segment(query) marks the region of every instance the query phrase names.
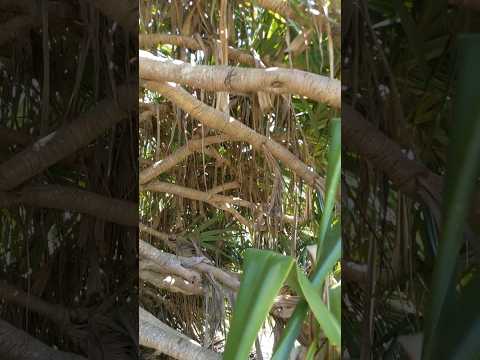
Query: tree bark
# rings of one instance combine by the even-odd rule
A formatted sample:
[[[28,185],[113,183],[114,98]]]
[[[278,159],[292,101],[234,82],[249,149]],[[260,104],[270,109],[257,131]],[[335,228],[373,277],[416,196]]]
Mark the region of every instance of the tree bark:
[[[281,161],[307,183],[320,191],[324,192],[324,182],[322,178],[287,149],[273,140],[264,136],[259,134],[244,124],[222,112],[218,111],[198,100],[186,91],[181,88],[177,85],[150,81],[146,81],[144,86],[163,95],[193,117],[208,127],[215,129],[227,135],[233,140],[244,141],[250,144],[256,149],[263,152],[270,151],[272,155]]]
[[[347,104],[342,104],[342,143],[347,149],[361,156],[366,160],[370,161],[374,167],[383,172],[392,182],[397,188],[405,194],[428,202],[427,195],[440,203],[441,198],[442,182],[442,177],[432,172],[425,166],[417,160],[409,159],[398,144],[386,136],[369,122],[357,111]]]
[[[140,279],[147,282],[160,289],[164,289],[171,292],[181,293],[185,295],[204,295],[204,290],[200,284],[196,284],[187,282],[183,278],[172,275],[164,274],[149,270],[140,269],[139,274]],[[140,264],[141,268],[144,262],[143,260]]]
[[[14,193],[10,192],[0,193],[0,208],[15,205],[22,204],[30,206],[71,211],[90,215],[97,218],[121,225],[132,226],[138,226],[138,204],[130,201],[116,199],[91,192],[71,187],[56,185],[37,185],[23,188],[21,191]]]
[[[0,319],[0,352],[2,360],[83,360],[87,360],[83,356],[56,350],[46,345],[27,333]]]
[[[157,269],[164,269],[156,272],[168,273],[179,276],[194,283],[199,283],[200,279],[200,273],[208,273],[227,287],[233,290],[238,290],[240,286],[240,281],[234,276],[206,262],[207,259],[202,257],[186,257],[176,256],[162,251],[149,244],[142,240],[139,240],[139,248],[140,258],[148,260],[157,265]],[[151,268],[145,268],[146,271]]]
[[[141,240],[139,240],[139,255],[142,260],[149,260],[149,262],[142,265],[144,261],[140,261],[140,270],[146,270],[155,271],[165,274],[176,275],[190,282],[199,284],[201,281],[201,276],[197,271],[189,269],[183,266],[180,260],[174,255],[164,252]]]
[[[102,101],[93,109],[72,122],[62,127],[58,130],[39,140],[31,146],[4,163],[0,164],[0,191],[9,191],[36,175],[41,173],[50,166],[67,157],[97,138],[110,128],[128,116],[129,108],[138,101],[135,86],[130,87],[123,85],[118,88],[118,101],[107,99]]]
[[[140,51],[139,60],[139,75],[142,80],[151,80],[163,82],[171,82],[217,92],[265,92],[277,94],[287,93],[301,95],[316,101],[327,104],[339,110],[341,102],[341,82],[338,80],[300,70],[275,68],[260,69],[232,67],[228,66],[196,65],[187,64],[180,61],[157,57],[145,51]]]
[[[155,349],[163,354],[167,355],[179,360],[221,360],[221,355],[210,350],[202,347],[198,344],[184,335],[169,327],[142,308],[140,308],[139,313],[140,320],[139,329],[140,345],[150,348]]]

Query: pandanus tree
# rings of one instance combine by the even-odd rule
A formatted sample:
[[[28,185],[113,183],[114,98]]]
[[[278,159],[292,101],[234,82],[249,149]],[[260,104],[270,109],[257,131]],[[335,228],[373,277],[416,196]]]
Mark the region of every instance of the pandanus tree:
[[[145,353],[162,354],[184,360],[194,355],[206,359],[245,359],[251,356],[287,359],[297,338],[300,343],[298,358],[338,358],[340,342],[340,298],[339,265],[340,248],[338,187],[340,163],[340,123],[338,119],[341,93],[339,65],[340,43],[340,2],[302,1],[182,1],[160,2],[145,0],[140,3],[139,67],[140,81],[140,279],[140,343]],[[263,324],[275,333],[271,342],[260,329]]]
[[[136,66],[137,18],[136,3],[131,1],[114,2],[110,1],[8,1],[0,1],[0,272],[0,354],[2,359],[77,359],[106,357],[122,359],[136,357],[136,316],[135,295],[137,256],[137,183],[135,169],[137,158],[137,101]]]
[[[461,7],[447,5],[447,1],[366,1],[344,2],[342,28],[342,71],[344,90],[342,94],[342,143],[344,147],[342,187],[343,252],[342,273],[345,284],[343,299],[343,323],[345,352],[352,358],[393,358],[401,355],[409,359],[468,358],[478,352],[471,337],[478,322],[478,311],[472,307],[474,289],[478,289],[478,235],[474,233],[478,223],[478,207],[473,206],[468,216],[468,197],[477,198],[472,189],[477,182],[478,152],[472,145],[478,141],[478,113],[474,104],[478,103],[478,92],[474,78],[479,74],[474,62],[478,38],[461,34],[478,31],[478,13],[470,11],[475,2],[461,2]]]

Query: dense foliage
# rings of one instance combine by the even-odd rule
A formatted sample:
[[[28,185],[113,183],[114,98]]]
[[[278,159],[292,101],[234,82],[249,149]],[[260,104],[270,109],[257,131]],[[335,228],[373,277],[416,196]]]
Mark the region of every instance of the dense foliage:
[[[215,92],[202,89],[207,83],[200,81],[196,87],[184,86],[193,97],[184,94],[183,98],[199,100],[209,108],[196,107],[217,114],[227,114],[255,132],[236,141],[226,129],[225,134],[207,125],[191,112],[185,111],[178,102],[179,94],[165,96],[142,76],[142,61],[140,65],[141,83],[148,89],[140,94],[140,192],[141,239],[166,253],[178,255],[182,264],[190,257],[208,259],[215,267],[237,278],[245,269],[245,249],[268,249],[274,253],[251,253],[251,287],[240,291],[238,309],[248,306],[261,308],[262,298],[257,296],[263,285],[278,286],[276,281],[263,279],[269,272],[269,263],[292,264],[276,256],[288,255],[297,263],[301,272],[312,273],[317,266],[315,249],[322,227],[330,233],[332,224],[340,221],[338,212],[321,226],[330,139],[329,123],[338,113],[338,109],[289,92],[276,95],[261,86],[250,92]],[[295,69],[339,78],[340,2],[324,6],[319,2],[231,1],[165,2],[141,1],[140,48],[165,61],[180,60],[189,64],[212,66],[211,78],[223,86],[223,79],[215,73],[217,65],[231,65],[233,74],[236,69],[266,68]],[[177,286],[165,270],[158,266],[153,277],[141,260],[141,305],[164,323],[206,347],[222,352],[231,326],[244,335],[241,325],[233,325],[231,316],[238,287],[224,282],[204,272],[199,286]],[[270,289],[271,296],[264,299],[265,312],[270,309],[268,328],[273,328],[276,346],[296,304],[302,299],[302,293],[286,285],[278,270],[271,275],[277,277],[279,294]],[[303,351],[310,347],[310,354],[334,354],[336,350],[327,350],[324,332],[318,331],[314,315],[309,315],[300,336]],[[304,164],[318,184],[310,184],[266,147],[256,146],[253,140],[259,136],[273,140],[296,158],[295,163]],[[264,338],[256,344],[256,358],[272,353],[271,345]],[[339,277],[330,272],[333,262],[328,270],[327,284],[337,284]],[[328,166],[340,165],[339,154]],[[337,198],[334,189],[330,199],[332,207]],[[320,297],[321,279],[314,291]],[[250,299],[258,299],[249,305],[241,303]],[[246,341],[247,355],[253,346]],[[259,327],[265,317],[259,317]],[[254,337],[259,329],[251,330]]]

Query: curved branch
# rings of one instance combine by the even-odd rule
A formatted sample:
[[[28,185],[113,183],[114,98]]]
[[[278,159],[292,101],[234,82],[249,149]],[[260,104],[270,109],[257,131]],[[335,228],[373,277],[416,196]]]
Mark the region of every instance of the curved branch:
[[[177,150],[172,154],[161,160],[156,162],[149,167],[141,171],[139,175],[139,184],[145,184],[172,168],[177,164],[181,162],[194,152],[201,150],[203,146],[208,146],[214,144],[225,142],[228,139],[224,136],[212,136],[201,139],[191,140],[185,145]]]
[[[137,102],[137,94],[134,86],[121,85],[118,89],[118,101],[107,99],[99,102],[97,106],[77,119],[45,137],[39,140],[30,147],[0,165],[0,190],[6,191],[11,190],[36,175],[85,146],[122,120],[128,117],[128,107]]]
[[[262,69],[258,68],[242,68],[226,66],[192,65],[177,60],[173,61],[162,57],[157,57],[145,51],[140,51],[139,58],[139,75],[141,79],[165,82],[173,82],[207,90],[219,92],[223,91],[232,92],[264,92],[278,94],[286,93],[297,94],[339,109],[341,102],[341,81],[327,77],[295,69],[271,68]]]
[[[158,249],[142,240],[139,240],[139,245],[140,257],[144,259],[150,260],[152,264],[147,264],[143,270],[156,269],[159,267],[166,269],[165,264],[174,266],[168,270],[168,273],[180,276],[183,278],[193,282],[199,283],[200,273],[208,273],[224,285],[233,290],[238,290],[240,286],[240,281],[234,276],[206,262],[207,259],[200,257],[182,257],[166,253]],[[167,270],[163,270],[163,274]]]
[[[263,145],[270,151],[272,155],[282,162],[300,177],[306,181],[306,183],[322,192],[324,191],[324,180],[308,166],[304,163],[287,149],[273,140],[262,135],[232,117],[209,106],[198,100],[186,91],[177,85],[169,83],[162,83],[151,81],[146,81],[144,86],[153,91],[159,92],[186,112],[208,127],[218,130],[235,140],[244,141],[250,144],[257,150],[263,151]]]
[[[409,159],[398,144],[389,138],[376,128],[357,111],[347,104],[343,104],[342,109],[342,143],[347,149],[352,151],[368,160],[378,169],[385,173],[395,186],[405,194],[425,200],[423,190],[428,187],[427,191],[435,200],[440,201],[441,197],[442,180],[441,176],[434,174],[428,168],[418,161]]]
[[[205,202],[217,206],[220,204],[231,204],[253,209],[256,207],[254,203],[231,196],[219,195],[211,191],[207,192],[200,191],[195,189],[189,188],[174,184],[156,181],[143,186],[142,190],[167,193],[194,200]]]
[[[51,304],[36,296],[28,294],[21,289],[12,286],[5,281],[0,281],[0,298],[9,303],[26,308],[36,313],[41,315],[50,320],[63,329],[66,325],[70,324],[70,314],[68,309],[59,304]]]
[[[200,283],[200,275],[196,271],[185,268],[176,256],[162,251],[147,243],[139,239],[139,253],[141,258],[148,261],[140,261],[140,270],[142,271],[147,270],[160,272],[166,274],[176,275],[185,279],[192,283]]]

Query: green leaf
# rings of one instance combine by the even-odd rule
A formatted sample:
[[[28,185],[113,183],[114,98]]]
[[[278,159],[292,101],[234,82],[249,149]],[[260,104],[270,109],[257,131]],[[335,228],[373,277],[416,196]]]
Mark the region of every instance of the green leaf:
[[[335,316],[337,320],[337,321],[341,322],[341,282],[338,283],[329,288],[329,293],[330,307],[332,312]]]
[[[334,346],[341,346],[341,331],[339,322],[323,302],[319,292],[307,278],[302,270],[297,268],[297,277],[300,287],[305,298],[322,329],[329,340]]]
[[[480,103],[477,98],[480,90],[478,59],[480,55],[480,35],[462,35],[458,37],[459,53],[457,94],[455,108],[455,125],[453,129],[449,151],[444,199],[444,219],[442,235],[433,276],[433,290],[431,306],[426,328],[426,333],[424,347],[424,358],[428,360],[433,359],[434,348],[439,347],[438,339],[442,331],[441,323],[447,323],[448,310],[455,307],[454,296],[457,261],[459,252],[463,242],[462,236],[471,198],[480,168]]]
[[[445,356],[450,359],[461,360],[479,359],[480,349],[480,342],[478,336],[480,332],[480,313],[478,310],[478,294],[480,294],[480,279],[477,274],[477,277],[471,281],[462,292],[455,307],[451,311],[452,316],[447,319],[448,324],[445,324],[445,331],[442,332],[439,344],[436,348],[434,355],[437,359]]]
[[[328,162],[326,184],[326,192],[324,210],[320,221],[320,225],[318,239],[317,258],[319,258],[323,250],[323,246],[328,229],[330,225],[333,210],[340,180],[341,168],[341,123],[340,119],[336,118],[330,122],[330,140],[328,156]]]
[[[306,301],[301,300],[295,309],[283,333],[278,346],[271,360],[283,360],[288,359],[292,348],[300,332],[303,322],[308,310],[308,305]],[[329,242],[333,245],[328,252],[323,253],[318,266],[312,278],[312,285],[318,290],[320,289],[326,276],[341,257],[341,231],[340,221],[331,230],[333,234],[331,238],[336,240]]]
[[[244,273],[232,319],[231,327],[228,336],[223,359],[230,360],[236,359],[241,360],[248,359],[250,351],[252,347],[258,332],[268,313],[272,305],[274,300],[294,265],[293,258],[281,255],[270,251],[251,249],[246,250]]]

